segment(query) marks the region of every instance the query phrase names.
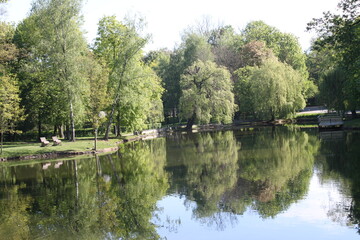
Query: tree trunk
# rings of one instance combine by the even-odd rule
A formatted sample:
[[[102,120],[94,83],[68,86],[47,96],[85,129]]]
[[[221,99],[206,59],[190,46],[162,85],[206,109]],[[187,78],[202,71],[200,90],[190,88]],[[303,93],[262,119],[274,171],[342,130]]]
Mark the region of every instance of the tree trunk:
[[[2,131],[0,132],[1,136],[0,139],[1,137],[0,144],[1,142],[0,156],[2,154],[3,150],[3,140],[4,136],[3,138],[4,132]]]
[[[38,124],[38,140],[39,140],[41,136],[42,138],[42,133],[41,128],[42,124],[41,123],[40,117],[39,115]]]
[[[109,138],[110,129],[113,119],[113,115],[115,111],[115,106],[117,105],[113,104],[111,111],[109,115],[109,119],[107,124],[105,133],[104,140],[108,140]]]
[[[188,131],[192,130],[192,127],[195,121],[196,116],[195,111],[190,119],[189,118],[187,123],[186,130]]]
[[[71,135],[70,140],[73,142],[75,142],[75,123],[74,118],[73,105],[71,101],[70,103],[70,125]]]
[[[66,124],[65,129],[66,127],[65,133],[66,131],[66,139],[69,140],[70,140],[70,129],[69,124]]]
[[[352,116],[353,118],[357,118],[357,115],[356,110],[351,110]]]
[[[95,128],[94,133],[95,133],[94,146],[94,150],[97,151],[97,140],[98,132],[98,128]]]
[[[275,114],[272,108],[270,109],[271,115],[271,120],[272,122],[275,121]]]
[[[117,116],[116,129],[116,136],[119,137],[121,136],[121,126],[120,122],[121,118],[120,119],[120,114],[119,112]]]
[[[64,132],[64,128],[63,124],[62,124],[58,126],[59,137],[61,138],[65,138]]]
[[[57,130],[58,128],[56,124],[54,126],[53,132],[53,136],[57,136]]]

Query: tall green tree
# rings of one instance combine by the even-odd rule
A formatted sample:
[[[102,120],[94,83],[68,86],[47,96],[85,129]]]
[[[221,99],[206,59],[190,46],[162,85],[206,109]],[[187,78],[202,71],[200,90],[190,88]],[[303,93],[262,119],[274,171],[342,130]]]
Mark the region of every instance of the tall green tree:
[[[97,60],[92,52],[88,52],[88,54],[83,57],[83,67],[90,85],[90,91],[88,100],[86,104],[87,106],[87,113],[88,119],[92,124],[94,131],[95,138],[94,141],[94,150],[97,151],[97,144],[98,130],[102,123],[106,120],[106,116],[105,111],[109,105],[109,101],[107,93],[108,76],[108,72],[105,66],[104,66]]]
[[[10,75],[6,74],[0,73],[0,125],[1,145],[1,149],[0,154],[2,154],[4,134],[7,133],[11,133],[15,132],[15,125],[18,121],[22,119],[23,110],[20,106],[19,89],[16,83],[15,78]]]
[[[178,119],[179,107],[179,102],[181,94],[180,79],[186,68],[190,66],[196,61],[200,60],[205,62],[206,61],[214,61],[214,54],[213,54],[210,46],[207,41],[207,36],[199,33],[199,30],[196,31],[190,30],[182,36],[182,42],[180,46],[169,54],[170,55],[168,63],[160,65],[163,73],[159,75],[162,78],[165,91],[163,98],[166,119],[172,119],[170,120]]]
[[[20,106],[19,88],[17,82],[16,75],[11,73],[12,69],[12,62],[16,61],[18,56],[19,52],[15,45],[12,41],[14,30],[13,26],[9,24],[4,22],[0,22],[0,90],[0,137],[1,147],[0,154],[2,154],[4,134],[7,133],[12,133],[16,131],[15,127],[16,123],[22,119],[23,110]]]
[[[138,61],[141,50],[147,42],[147,38],[140,37],[134,24],[127,23],[127,25],[117,20],[115,16],[108,16],[110,17],[105,17],[100,20],[98,26],[98,35],[94,47],[94,51],[97,56],[103,59],[107,66],[109,73],[109,91],[112,101],[110,110],[108,112],[108,119],[105,136],[105,139],[108,139],[110,131],[110,127],[114,119],[116,113],[116,109],[118,106],[123,93],[123,89],[128,76],[128,72],[131,66],[134,62]]]
[[[236,106],[234,102],[234,95],[232,92],[233,86],[231,81],[230,74],[225,68],[219,67],[214,63],[209,61],[205,62],[200,61],[196,61],[189,67],[185,71],[181,78],[180,84],[182,91],[182,95],[180,99],[180,105],[181,117],[187,120],[187,129],[191,129],[194,122],[205,123],[213,122],[220,123],[230,123],[232,120]]]
[[[360,20],[359,16],[360,4],[358,0],[341,0],[338,5],[340,11],[336,14],[329,12],[325,12],[322,18],[314,19],[308,23],[307,30],[315,30],[319,36],[313,45],[314,50],[329,49],[333,51],[336,55],[338,68],[346,70],[344,72],[346,80],[344,86],[340,86],[345,94],[345,108],[352,111],[355,116],[356,114],[355,109],[360,106],[360,87],[358,79],[360,75],[360,46]]]
[[[272,50],[274,54],[281,62],[286,63],[293,67],[294,69],[300,71],[306,78],[308,74],[306,67],[306,57],[302,50],[297,38],[293,34],[283,33],[274,27],[268,25],[262,21],[253,21],[248,24],[242,32],[243,42],[244,40],[245,44],[254,41],[262,41],[265,43],[266,47]]]
[[[33,18],[34,27],[37,38],[32,38],[32,49],[36,54],[34,60],[41,68],[46,69],[46,80],[45,84],[51,86],[50,93],[55,104],[59,104],[66,113],[66,119],[67,123],[70,127],[70,140],[75,141],[75,125],[77,121],[80,121],[85,112],[84,98],[88,86],[80,65],[81,63],[82,54],[87,51],[87,45],[84,36],[80,29],[81,24],[80,13],[82,0],[62,0],[58,1],[50,0],[38,0],[33,3],[29,18]]]
[[[345,109],[345,100],[346,102],[345,92],[346,74],[344,70],[340,68],[336,68],[328,71],[323,75],[320,81],[320,97],[322,102],[325,103],[328,109],[342,111]]]
[[[240,111],[249,111],[263,119],[273,120],[280,117],[286,117],[305,107],[304,88],[304,82],[305,80],[301,74],[288,65],[280,62],[275,58],[271,58],[264,61],[263,65],[243,68],[237,71],[238,77],[236,83],[237,95],[239,99],[240,107]]]
[[[113,16],[109,17],[105,17],[99,21],[98,37],[95,43],[94,51],[98,58],[103,59],[109,72],[108,93],[111,99],[111,104],[108,110],[108,119],[105,136],[106,140],[109,136],[110,126],[115,120],[119,134],[121,125],[128,130],[140,130],[147,127],[146,125],[152,123],[162,121],[163,109],[161,101],[161,96],[163,91],[160,80],[152,69],[142,61],[142,49],[148,41],[148,37],[141,37],[139,32],[141,28],[133,22],[127,20],[123,23],[119,21]]]

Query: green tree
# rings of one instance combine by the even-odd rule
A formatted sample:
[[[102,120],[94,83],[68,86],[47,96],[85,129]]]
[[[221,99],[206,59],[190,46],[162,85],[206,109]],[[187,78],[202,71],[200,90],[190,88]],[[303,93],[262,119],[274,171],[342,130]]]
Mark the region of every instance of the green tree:
[[[190,29],[182,35],[182,42],[179,47],[169,54],[169,58],[168,62],[162,62],[162,65],[160,65],[161,73],[159,76],[162,78],[165,91],[163,98],[165,113],[166,121],[178,119],[179,107],[179,102],[181,94],[180,79],[186,68],[190,66],[196,61],[200,60],[205,62],[206,61],[214,61],[214,56],[210,46],[207,41],[207,37],[203,34],[199,33],[199,31],[195,31]]]
[[[130,85],[134,86],[135,84],[130,80],[136,79],[129,74],[136,64],[138,64],[141,59],[141,50],[148,41],[147,37],[143,38],[139,35],[138,31],[141,29],[129,21],[126,25],[116,20],[115,16],[103,17],[99,22],[98,32],[98,36],[95,43],[94,51],[97,56],[103,59],[107,66],[109,73],[109,78],[108,93],[110,94],[112,101],[110,109],[108,112],[108,121],[105,134],[105,139],[108,139],[110,131],[110,127],[115,117],[116,113],[118,113],[118,118],[122,117],[120,112],[116,112],[119,107],[120,100],[130,96],[125,94],[124,89],[125,87]]]
[[[123,126],[126,130],[131,131],[145,129],[151,127],[156,127],[156,123],[160,123],[163,119],[163,107],[161,99],[163,90],[160,79],[150,67],[145,65],[139,60],[130,65],[125,76],[124,85],[121,90],[122,93],[120,99],[117,109],[118,118],[117,121],[118,126]],[[120,134],[120,127],[119,132]]]
[[[81,61],[82,55],[87,49],[87,45],[83,35],[80,29],[81,23],[79,15],[82,2],[81,0],[63,0],[59,1],[47,0],[39,0],[34,2],[30,15],[30,17],[34,17],[35,28],[40,37],[34,39],[34,47],[38,53],[43,53],[34,60],[43,67],[47,69],[46,83],[54,87],[52,96],[55,101],[59,99],[64,100],[56,104],[65,103],[61,107],[65,109],[67,117],[66,119],[70,127],[70,140],[75,141],[75,124],[80,121],[84,114],[84,99],[88,86],[81,68]]]
[[[197,61],[194,64],[187,68],[181,78],[180,83],[182,91],[182,95],[180,99],[180,105],[181,117],[188,120],[187,129],[191,129],[194,122],[205,123],[213,122],[220,123],[230,123],[232,120],[234,112],[236,108],[232,91],[233,86],[230,77],[230,73],[225,68],[219,67],[214,63],[209,61],[205,62]]]
[[[293,68],[298,71],[307,79],[308,73],[306,67],[306,56],[303,52],[297,38],[291,34],[281,32],[277,29],[266,24],[262,21],[253,21],[248,24],[242,32],[242,34],[245,44],[254,41],[261,41],[265,43],[266,47],[272,50],[274,54],[281,62],[289,64]]]
[[[338,66],[335,68],[341,68],[345,70],[345,83],[342,87],[342,91],[346,99],[345,104],[346,109],[352,110],[353,114],[356,115],[355,109],[360,106],[360,91],[358,79],[360,75],[359,54],[360,56],[360,38],[359,34],[360,28],[360,24],[359,13],[360,5],[358,1],[350,0],[341,0],[338,5],[340,14],[334,14],[330,12],[325,12],[322,18],[314,19],[308,24],[307,30],[314,30],[320,35],[313,45],[314,50],[331,49],[336,55],[336,62]]]
[[[302,75],[291,67],[272,58],[264,61],[263,65],[252,67],[246,67],[237,71],[238,79],[236,83],[237,94],[240,105],[240,111],[250,111],[260,118],[273,120],[280,117],[286,117],[289,115],[294,114],[296,110],[302,109],[305,105],[304,90],[304,79]]]
[[[327,71],[320,80],[320,96],[321,100],[325,103],[328,109],[335,110],[344,110],[345,108],[345,98],[344,87],[346,79],[346,74],[344,70],[339,68],[338,68]]]
[[[22,119],[23,110],[20,106],[19,89],[14,78],[9,75],[6,75],[0,72],[0,123],[1,145],[0,155],[1,153],[2,155],[4,134],[7,133],[15,133],[15,124]]]
[[[107,70],[104,66],[99,63],[92,52],[89,52],[88,55],[85,55],[83,61],[84,72],[87,73],[87,78],[89,82],[90,88],[89,98],[87,104],[87,115],[91,123],[94,130],[95,139],[94,146],[94,150],[97,151],[97,144],[98,130],[101,125],[105,119],[105,111],[108,106],[109,102],[107,94],[108,74]]]
[[[213,29],[208,39],[208,43],[211,45],[211,49],[214,55],[215,61],[219,66],[224,66],[229,70],[231,74],[240,67],[241,63],[241,54],[239,54],[239,49],[243,46],[243,42],[240,36],[236,34],[234,28],[229,25],[225,26],[220,26]]]
[[[18,50],[12,40],[14,29],[11,25],[4,22],[0,22],[0,80],[0,137],[1,147],[0,154],[2,154],[4,134],[7,133],[11,133],[15,132],[15,124],[22,120],[23,114],[23,110],[20,106],[19,88],[14,74],[11,73],[11,63],[17,60],[18,54]]]
[[[184,40],[183,44],[184,52],[184,63],[186,67],[187,67],[193,64],[194,62],[199,60],[204,62],[208,61],[212,61],[214,60],[214,56],[211,50],[211,46],[208,43],[205,37],[197,34],[191,34],[183,36]]]

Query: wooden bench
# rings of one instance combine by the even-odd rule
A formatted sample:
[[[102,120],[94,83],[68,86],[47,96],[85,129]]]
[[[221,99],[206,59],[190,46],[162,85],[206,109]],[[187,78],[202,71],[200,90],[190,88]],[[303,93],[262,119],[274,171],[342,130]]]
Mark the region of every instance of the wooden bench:
[[[324,116],[320,116],[318,119],[319,124],[319,128],[339,128],[343,126],[344,122],[342,117],[336,114],[325,114]]]
[[[52,136],[53,144],[55,146],[60,145],[61,144],[61,140],[58,139],[57,136]]]
[[[41,145],[41,147],[44,147],[50,144],[50,142],[45,139],[47,138],[43,137],[40,137]]]

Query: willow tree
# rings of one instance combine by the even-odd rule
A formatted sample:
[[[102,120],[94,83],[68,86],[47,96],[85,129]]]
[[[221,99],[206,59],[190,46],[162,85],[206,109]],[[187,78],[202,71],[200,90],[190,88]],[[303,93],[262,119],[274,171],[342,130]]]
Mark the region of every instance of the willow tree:
[[[276,118],[286,117],[305,107],[304,86],[304,82],[306,81],[300,73],[288,65],[280,62],[275,58],[270,58],[272,59],[265,60],[262,65],[258,66],[242,68],[237,71],[238,77],[237,82],[236,80],[237,89],[246,89],[246,91],[237,92],[240,103],[244,98],[248,101],[245,105],[246,110],[249,110],[257,116],[263,119],[273,120]],[[239,110],[243,110],[242,104]]]
[[[234,95],[232,92],[233,87],[229,71],[222,67],[218,67],[215,63],[209,61],[205,62],[200,61],[196,61],[189,67],[185,71],[181,77],[180,84],[182,92],[182,95],[180,99],[180,107],[181,117],[188,120],[187,125],[187,129],[191,129],[193,124],[196,122],[206,124],[210,122],[223,123],[229,123],[232,121],[236,105],[234,102]]]
[[[88,87],[83,72],[81,65],[82,54],[87,51],[87,44],[83,35],[80,29],[81,23],[79,14],[81,9],[82,0],[36,0],[33,4],[30,16],[34,18],[34,28],[39,37],[32,42],[32,50],[37,53],[32,61],[40,63],[43,69],[47,69],[46,84],[53,87],[50,94],[56,96],[52,99],[66,111],[71,134],[69,136],[72,141],[75,141],[75,123],[85,111],[84,110],[83,98]]]

